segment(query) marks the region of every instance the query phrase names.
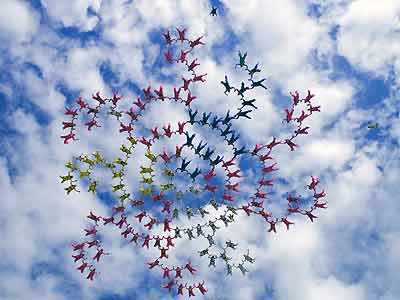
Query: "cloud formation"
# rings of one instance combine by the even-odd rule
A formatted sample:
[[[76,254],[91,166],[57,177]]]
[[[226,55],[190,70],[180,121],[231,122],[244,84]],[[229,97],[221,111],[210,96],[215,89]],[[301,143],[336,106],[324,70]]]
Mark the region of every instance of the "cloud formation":
[[[395,0],[376,3],[367,0],[347,1],[219,1],[219,17],[210,17],[208,1],[42,1],[37,5],[15,0],[4,0],[0,13],[1,69],[5,71],[0,77],[0,112],[5,112],[0,125],[10,129],[1,137],[0,172],[0,234],[5,242],[0,245],[0,298],[8,300],[21,299],[100,299],[113,296],[149,299],[160,297],[159,278],[147,268],[144,261],[150,254],[125,245],[117,232],[107,232],[107,245],[111,254],[103,262],[100,279],[93,284],[81,276],[71,258],[70,242],[79,239],[86,222],[85,218],[90,209],[104,214],[111,209],[104,201],[86,193],[66,197],[58,176],[65,173],[64,163],[73,155],[100,148],[110,155],[117,154],[121,139],[115,135],[118,124],[109,122],[91,135],[80,131],[81,143],[65,146],[60,138],[64,107],[81,94],[87,100],[97,91],[110,95],[116,90],[131,104],[148,84],[157,89],[161,83],[170,92],[179,82],[183,67],[167,67],[163,59],[165,50],[160,34],[166,30],[187,26],[191,37],[205,35],[206,46],[197,50],[201,72],[207,72],[207,82],[195,90],[198,110],[223,113],[229,108],[237,106],[238,99],[224,95],[220,83],[226,73],[237,84],[246,78],[234,68],[238,50],[247,51],[252,63],[260,63],[267,79],[268,91],[253,92],[260,108],[247,123],[236,124],[245,144],[270,141],[271,136],[283,134],[291,129],[282,125],[283,109],[289,105],[289,93],[297,90],[305,95],[308,89],[316,94],[315,103],[321,106],[321,114],[309,122],[310,135],[298,141],[301,147],[293,153],[284,149],[278,152],[279,174],[290,182],[289,188],[303,194],[310,174],[320,177],[329,197],[329,207],[314,223],[298,218],[288,232],[281,226],[276,235],[267,232],[268,228],[263,222],[242,216],[242,221],[220,234],[239,241],[242,250],[251,249],[257,260],[247,277],[236,274],[225,279],[226,270],[221,266],[210,272],[208,262],[193,255],[206,279],[211,298],[228,299],[395,299],[400,297],[398,268],[399,262],[400,228],[398,224],[400,163],[399,156],[400,125],[399,120],[399,22],[400,5]],[[368,79],[381,78],[390,95],[366,109],[357,102],[356,95],[367,84],[365,79],[352,75],[358,72]],[[183,113],[180,107],[164,104],[154,106],[145,119],[145,124],[179,120]],[[200,248],[200,240],[187,244],[183,243],[174,250],[173,258],[177,261]],[[369,121],[380,122],[379,130],[367,130]],[[285,206],[277,196],[268,203],[273,206]],[[345,60],[349,67],[335,63],[338,55]],[[287,185],[277,186],[279,192],[286,192]],[[202,132],[203,138],[217,139]]]

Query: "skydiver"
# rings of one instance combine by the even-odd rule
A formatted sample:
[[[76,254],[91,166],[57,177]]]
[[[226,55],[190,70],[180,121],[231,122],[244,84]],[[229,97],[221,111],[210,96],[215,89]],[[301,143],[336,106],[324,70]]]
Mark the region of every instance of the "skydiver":
[[[199,210],[200,213],[203,218],[204,218],[205,215],[210,213],[204,209],[200,207]]]
[[[167,33],[162,33],[166,40],[167,44],[171,44],[172,41],[169,31],[165,32]]]
[[[198,97],[194,96],[191,95],[191,91],[188,92],[190,93],[188,93],[186,101],[184,101],[186,106],[189,106],[190,108],[190,103],[195,99]]]
[[[65,183],[63,182],[68,181],[74,178],[73,177],[72,175],[67,175],[65,176],[60,176],[61,180],[62,180],[61,183]]]
[[[223,252],[218,256],[226,262],[226,264],[229,260],[233,259],[231,257],[227,256],[225,252]]]
[[[265,79],[266,81],[265,77],[264,79],[257,81],[252,81],[252,88],[259,86],[264,87],[262,88],[267,89],[267,87],[265,87],[262,83]]]
[[[192,111],[192,109],[189,109],[189,118],[190,118],[189,122],[192,126],[194,124],[196,115],[197,115],[198,111],[196,110],[197,111]]]
[[[261,70],[257,68],[258,66],[258,62],[254,67],[254,68],[248,71],[250,76],[251,76],[251,79],[256,72],[261,72]]]
[[[187,91],[189,87],[189,85],[192,80],[193,79],[188,79],[188,80],[183,77],[182,78],[183,82],[183,86],[182,86],[185,92],[186,91]]]
[[[182,43],[185,39],[186,41],[185,35],[186,29],[180,30],[177,28],[176,29],[178,32],[179,37],[178,40],[180,40]]]
[[[231,137],[230,137],[228,141],[228,145],[232,145],[239,139],[239,135],[235,136],[233,132]]]
[[[207,124],[209,118],[211,114],[212,113],[206,114],[204,111],[203,116],[201,122],[202,126],[203,125]]]
[[[163,127],[164,133],[167,137],[171,137],[172,133],[171,126],[169,123],[167,127],[163,126],[165,127]]]
[[[246,275],[246,272],[250,272],[243,266],[243,263],[239,264],[238,268],[239,268],[243,275]]]
[[[197,59],[198,58],[195,58],[188,67],[188,71],[194,71],[194,68],[200,65],[200,63],[196,63]]]
[[[197,287],[203,295],[207,293],[208,291],[204,286],[204,280],[203,282],[198,284]]]
[[[193,235],[193,230],[192,229],[188,229],[186,232],[186,233],[188,236],[189,240],[191,240],[196,237]]]
[[[308,92],[308,93],[305,99],[304,98],[304,102],[310,102],[310,100],[316,95],[312,94],[311,93],[309,89]]]
[[[210,171],[210,172],[204,175],[203,176],[205,180],[209,181],[213,178],[212,177],[216,176],[216,173],[212,171]]]
[[[77,125],[73,122],[62,122],[63,128],[61,129],[72,128],[76,126]]]
[[[235,65],[235,69],[238,65],[241,67],[247,66],[245,62],[245,60],[247,56],[247,52],[246,52],[242,55],[240,51],[238,51],[239,57],[239,63]]]
[[[227,265],[227,275],[232,275],[232,266],[228,264]]]
[[[212,9],[210,13],[211,16],[217,16],[217,7],[212,6]]]
[[[175,280],[171,280],[169,283],[161,287],[168,289],[168,290],[170,293],[172,289],[175,284]]]
[[[246,151],[244,146],[240,149],[234,148],[234,155],[235,157],[239,155],[241,155],[245,153],[247,153],[247,151]]]
[[[255,259],[249,256],[249,250],[246,252],[248,253],[243,255],[246,261],[251,262],[249,263],[254,263],[255,261]]]
[[[195,75],[194,79],[193,77],[193,82],[195,82],[199,81],[204,82],[206,81],[203,77],[207,75],[207,73],[199,75]]]
[[[236,244],[231,241],[226,241],[226,247],[229,247],[233,249],[236,249],[236,246],[239,244]]]
[[[223,84],[225,88],[226,89],[224,93],[225,93],[226,96],[228,92],[229,94],[232,87],[229,84],[228,79],[226,74],[225,76],[225,82],[223,81],[221,81],[221,84]]]
[[[206,142],[203,146],[202,141],[200,141],[200,142],[196,148],[195,150],[195,154],[200,154],[200,152],[204,149],[207,144]]]
[[[209,235],[208,234],[207,239],[209,243],[210,247],[214,244],[215,244],[213,237],[214,236]],[[216,257],[212,255],[210,258],[213,258],[213,256],[215,260]],[[215,268],[215,265],[213,264],[209,263],[212,265],[214,265]]]
[[[195,178],[202,172],[197,168],[190,174],[190,178],[191,176],[193,183],[195,180]]]
[[[230,124],[225,128],[226,129],[221,132],[221,136],[225,137],[230,134],[234,132],[231,130],[230,129],[231,125]]]
[[[321,112],[320,111],[320,106],[316,106],[314,107],[310,105],[308,109],[309,112],[311,113],[315,111]]]
[[[203,159],[206,160],[210,159],[211,156],[214,152],[214,150],[212,150],[209,148],[207,148],[206,152],[203,156]]]
[[[184,127],[186,124],[186,122],[178,122],[178,132],[180,135],[183,134]]]
[[[229,221],[226,216],[222,215],[221,217],[220,215],[220,220],[223,221],[223,222],[226,228],[229,224]]]
[[[294,108],[293,107],[290,111],[286,108],[285,107],[286,117],[287,118],[283,119],[282,124],[285,120],[288,123],[292,121],[293,119]]]
[[[211,164],[214,166],[218,165],[221,161],[222,163],[223,157],[224,156],[220,157],[219,154],[215,159],[211,161]]]
[[[250,106],[256,109],[258,108],[253,104],[256,100],[257,99],[253,99],[251,100],[242,100],[242,103],[243,107],[246,106]]]
[[[236,115],[237,118],[244,117],[248,119],[251,119],[251,117],[247,115],[247,114],[251,112],[253,110],[249,110],[245,111],[239,111]]]
[[[198,38],[195,40],[190,42],[190,47],[193,48],[198,45],[205,45],[202,41],[201,43],[201,39],[204,37],[202,36]]]
[[[67,115],[72,115],[74,117],[78,115],[77,109],[73,110],[69,108],[66,106],[65,109],[66,110],[64,114]]]
[[[197,134],[193,134],[190,138],[189,135],[186,131],[185,133],[187,142],[186,140],[186,144],[185,142],[184,146],[187,145],[189,147],[194,147],[193,142],[193,140],[196,135]]]
[[[245,87],[244,82],[243,83],[242,81],[240,90],[236,90],[239,96],[240,95],[242,97],[244,97],[243,93],[247,90],[251,89],[249,87]]]
[[[213,129],[217,128],[218,124],[221,120],[216,116],[213,118],[212,124],[211,122],[211,126]]]
[[[100,92],[97,92],[96,95],[92,95],[92,99],[93,99],[99,102],[99,104],[105,104],[105,100],[100,96]]]
[[[368,129],[377,129],[379,127],[379,123],[374,123],[376,124],[369,123],[368,125]]]
[[[232,120],[236,117],[232,116],[231,118],[230,114],[230,110],[228,110],[226,115],[223,121],[222,120],[222,124],[226,125]]]
[[[235,165],[234,159],[236,158],[234,157],[232,158],[228,161],[225,161],[222,166],[225,168],[230,166]]]
[[[182,161],[181,166],[181,167],[177,169],[182,171],[182,172],[186,170],[186,168],[190,163],[190,161],[186,162],[186,161],[185,157]]]
[[[97,251],[97,254],[92,258],[95,260],[99,261],[102,255],[107,255],[107,253],[105,253],[103,249],[101,249]]]

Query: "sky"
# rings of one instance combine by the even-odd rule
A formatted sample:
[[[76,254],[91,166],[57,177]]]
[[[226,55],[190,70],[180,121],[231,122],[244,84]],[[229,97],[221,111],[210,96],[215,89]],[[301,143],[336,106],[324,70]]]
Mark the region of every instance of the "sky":
[[[173,95],[173,87],[182,84],[181,76],[189,76],[182,64],[169,65],[165,60],[166,46],[162,34],[168,30],[176,37],[176,28],[187,28],[186,36],[192,40],[202,35],[205,44],[194,48],[192,59],[199,58],[198,73],[207,73],[206,82],[196,85],[192,92],[197,97],[191,108],[223,117],[228,109],[234,111],[241,101],[236,94],[225,95],[220,81],[226,76],[238,85],[247,79],[245,72],[234,65],[239,62],[238,51],[246,52],[249,65],[259,64],[258,80],[264,78],[267,88],[251,91],[258,108],[251,113],[252,119],[235,120],[234,126],[240,137],[239,144],[249,148],[293,131],[293,127],[282,122],[294,91],[306,96],[308,89],[315,95],[311,102],[322,109],[304,122],[310,127],[308,135],[297,138],[298,148],[292,152],[286,146],[273,157],[278,163],[277,181],[268,204],[278,212],[287,206],[282,194],[290,190],[305,196],[311,175],[318,177],[326,194],[327,210],[317,210],[318,219],[313,222],[303,216],[291,217],[295,224],[288,231],[280,226],[275,235],[261,219],[240,214],[234,224],[220,231],[218,241],[233,240],[239,243],[239,252],[249,250],[257,261],[247,267],[250,272],[244,276],[236,269],[230,278],[221,263],[212,269],[197,253],[205,241],[180,239],[171,253],[171,261],[182,262],[189,257],[198,270],[197,278],[204,279],[209,292],[190,299],[313,300],[319,299],[390,300],[400,299],[400,224],[398,220],[400,192],[400,1],[340,0],[227,0],[219,1],[185,0],[122,1],[118,0],[2,0],[0,14],[0,192],[0,298],[6,300],[94,299],[105,300],[156,299],[188,299],[166,293],[160,275],[145,264],[157,253],[128,244],[117,231],[104,229],[105,244],[110,255],[104,257],[99,264],[100,274],[93,283],[78,272],[72,258],[71,243],[79,241],[90,223],[86,217],[90,210],[105,216],[116,202],[107,191],[108,175],[99,172],[104,192],[96,195],[85,192],[66,194],[59,176],[66,173],[65,163],[74,156],[99,150],[110,158],[118,154],[122,140],[117,122],[103,116],[103,126],[89,133],[84,129],[83,120],[78,120],[79,141],[63,144],[62,122],[66,121],[65,106],[71,106],[79,96],[93,104],[92,95],[98,92],[110,98],[117,91],[129,107],[149,84],[155,89],[162,85],[166,94]],[[150,128],[187,119],[187,108],[180,104],[157,101],[143,117],[139,133],[148,135]],[[243,160],[240,164],[244,178],[240,180],[244,190],[252,193],[257,173],[251,162]],[[217,153],[226,154],[228,150],[212,131],[194,126],[198,138],[215,145]],[[133,167],[129,171],[133,188],[139,177],[136,167],[146,162],[143,147],[132,160]],[[211,6],[217,6],[217,16],[210,16]],[[180,221],[189,226],[199,220],[195,219]],[[379,123],[378,129],[369,129],[368,124]],[[237,201],[245,201],[246,192]]]

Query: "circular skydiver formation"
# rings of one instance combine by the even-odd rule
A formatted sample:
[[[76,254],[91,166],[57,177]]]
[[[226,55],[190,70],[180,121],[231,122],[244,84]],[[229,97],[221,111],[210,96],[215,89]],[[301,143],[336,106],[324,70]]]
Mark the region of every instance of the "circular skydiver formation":
[[[168,263],[169,253],[175,246],[176,240],[186,238],[190,241],[194,239],[205,239],[207,246],[198,251],[200,257],[208,259],[210,267],[215,267],[218,260],[225,264],[227,274],[232,274],[232,269],[238,269],[244,276],[248,271],[245,264],[256,262],[247,250],[238,261],[232,258],[232,251],[237,249],[238,243],[228,238],[223,246],[216,243],[216,233],[236,221],[239,214],[250,216],[260,216],[269,226],[268,231],[277,233],[277,225],[281,223],[288,229],[294,223],[287,218],[294,214],[306,215],[312,222],[316,217],[313,211],[326,207],[326,202],[320,202],[325,195],[324,191],[317,192],[318,178],[311,176],[309,187],[313,200],[306,210],[300,197],[288,195],[286,212],[277,218],[266,206],[267,190],[275,183],[270,174],[277,170],[272,154],[274,148],[280,145],[287,145],[292,152],[299,146],[292,141],[299,135],[308,134],[309,127],[303,127],[304,120],[319,110],[319,106],[312,106],[311,99],[315,96],[309,91],[305,98],[301,98],[297,91],[292,94],[292,107],[285,110],[285,123],[295,123],[297,128],[290,137],[280,140],[274,137],[269,144],[257,144],[249,149],[239,145],[239,134],[234,130],[233,120],[251,119],[250,114],[256,108],[255,99],[247,99],[244,93],[255,88],[267,88],[263,85],[264,79],[255,81],[254,76],[261,71],[256,64],[252,69],[246,64],[247,53],[239,53],[239,62],[236,66],[247,72],[249,85],[242,81],[239,88],[232,86],[226,77],[221,83],[225,89],[225,94],[236,93],[240,98],[240,105],[234,114],[229,109],[223,117],[210,112],[199,112],[191,107],[196,97],[192,94],[190,86],[204,82],[206,74],[198,75],[195,69],[200,65],[196,58],[189,63],[188,57],[198,45],[203,45],[202,36],[194,40],[186,39],[186,29],[177,30],[178,37],[172,38],[169,31],[163,33],[167,46],[188,44],[188,49],[180,49],[180,55],[174,58],[170,48],[164,53],[167,63],[182,63],[192,75],[189,79],[182,77],[182,85],[178,88],[174,87],[173,96],[166,96],[162,86],[152,92],[150,86],[143,90],[144,97],[139,96],[128,110],[121,110],[118,105],[123,98],[116,92],[112,98],[103,98],[99,92],[92,96],[97,106],[91,106],[80,97],[75,101],[79,108],[66,108],[65,114],[71,117],[70,121],[63,123],[63,128],[70,131],[62,137],[66,145],[72,140],[77,142],[76,131],[78,115],[85,112],[90,120],[84,124],[90,132],[95,127],[101,127],[98,121],[100,111],[108,106],[108,115],[115,117],[119,123],[119,133],[126,135],[126,142],[120,146],[120,155],[109,160],[98,151],[77,156],[66,163],[67,175],[61,176],[61,182],[70,184],[65,188],[67,194],[78,190],[79,181],[86,181],[88,192],[96,193],[100,181],[94,178],[95,167],[106,169],[112,174],[111,189],[117,200],[110,216],[101,216],[91,211],[87,217],[93,224],[85,230],[85,237],[82,242],[73,244],[73,260],[80,265],[76,268],[82,273],[87,272],[86,278],[92,281],[97,273],[96,265],[107,253],[102,246],[101,227],[108,225],[117,227],[124,239],[145,249],[156,248],[160,255],[147,262],[149,269],[158,269],[165,283],[162,287],[170,291],[175,290],[178,295],[186,294],[190,297],[207,292],[204,280],[191,283],[184,277],[195,274],[196,270],[190,260],[179,266]],[[135,125],[139,124],[150,103],[169,101],[183,104],[187,112],[187,119],[148,129],[145,135],[135,134]],[[243,174],[239,166],[239,159],[246,156],[256,161],[259,168],[259,178],[252,194],[243,193],[239,188]],[[132,191],[128,186],[127,170],[130,160],[139,146],[147,148],[138,171],[141,183]],[[202,126],[223,140],[231,154],[227,157],[217,153],[216,148],[201,140],[196,139],[195,126]],[[182,217],[201,221],[186,227],[176,225],[176,220]],[[299,117],[294,115],[295,107],[303,102],[307,107],[307,113],[303,109]],[[175,145],[158,152],[156,145]]]

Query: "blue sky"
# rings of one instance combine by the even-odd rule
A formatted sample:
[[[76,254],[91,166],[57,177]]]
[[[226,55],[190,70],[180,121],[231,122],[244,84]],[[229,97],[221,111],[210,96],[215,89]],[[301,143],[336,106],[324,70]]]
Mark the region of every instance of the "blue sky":
[[[249,250],[256,259],[245,278],[238,271],[228,278],[222,264],[213,269],[196,253],[205,245],[200,241],[180,240],[171,255],[174,262],[193,259],[209,291],[208,296],[191,299],[259,299],[312,300],[316,299],[393,300],[400,298],[400,225],[398,221],[400,165],[400,2],[396,0],[377,1],[361,0],[270,0],[179,1],[165,0],[144,1],[66,0],[2,0],[0,15],[0,234],[0,298],[5,300],[28,299],[180,299],[171,294],[164,294],[159,274],[146,268],[146,262],[154,258],[154,252],[126,245],[117,231],[107,230],[103,233],[109,254],[98,266],[102,272],[95,282],[89,282],[77,271],[72,259],[71,242],[81,239],[90,209],[104,215],[110,211],[113,200],[107,192],[98,197],[83,192],[66,196],[58,177],[66,172],[64,165],[72,156],[100,150],[111,156],[119,153],[118,123],[105,120],[104,126],[89,134],[83,130],[82,119],[78,131],[80,142],[64,145],[60,138],[65,105],[71,105],[79,95],[89,102],[96,90],[110,97],[117,90],[129,106],[146,86],[157,88],[162,84],[170,96],[174,86],[181,85],[181,76],[189,76],[180,64],[170,67],[164,60],[165,45],[161,33],[169,30],[176,36],[175,28],[188,28],[187,34],[192,40],[202,35],[206,45],[196,48],[193,55],[201,62],[198,73],[207,73],[206,82],[195,87],[193,91],[197,98],[193,105],[200,112],[212,112],[223,117],[228,109],[235,110],[241,100],[233,95],[226,96],[221,82],[226,74],[231,82],[247,81],[246,73],[234,67],[238,60],[238,51],[247,52],[250,67],[258,63],[262,70],[257,79],[266,78],[267,90],[259,89],[252,91],[258,110],[252,112],[252,119],[234,123],[241,145],[248,147],[257,143],[269,143],[273,136],[283,136],[294,129],[282,123],[285,108],[290,104],[290,92],[297,90],[303,95],[312,90],[314,105],[321,105],[321,112],[306,121],[310,134],[295,141],[301,146],[295,151],[279,150],[274,157],[278,163],[277,182],[270,205],[278,212],[287,205],[278,197],[290,190],[305,196],[310,174],[319,177],[327,195],[328,209],[316,212],[319,218],[313,223],[303,217],[293,217],[295,224],[289,231],[279,226],[277,234],[268,233],[268,226],[258,218],[239,216],[237,222],[219,233],[218,242],[230,239],[240,242],[239,251]],[[145,116],[140,131],[187,118],[185,108],[168,102],[154,104]],[[242,160],[243,189],[251,192],[257,172],[250,161]],[[215,145],[218,153],[228,153],[216,135],[195,126],[199,138]],[[140,150],[131,163],[143,164],[145,159]],[[218,16],[210,16],[211,5],[218,6]],[[132,166],[132,186],[139,179]],[[377,129],[367,129],[368,123],[380,123]],[[190,226],[197,220],[181,220],[183,225]],[[244,192],[238,201],[245,201]]]

